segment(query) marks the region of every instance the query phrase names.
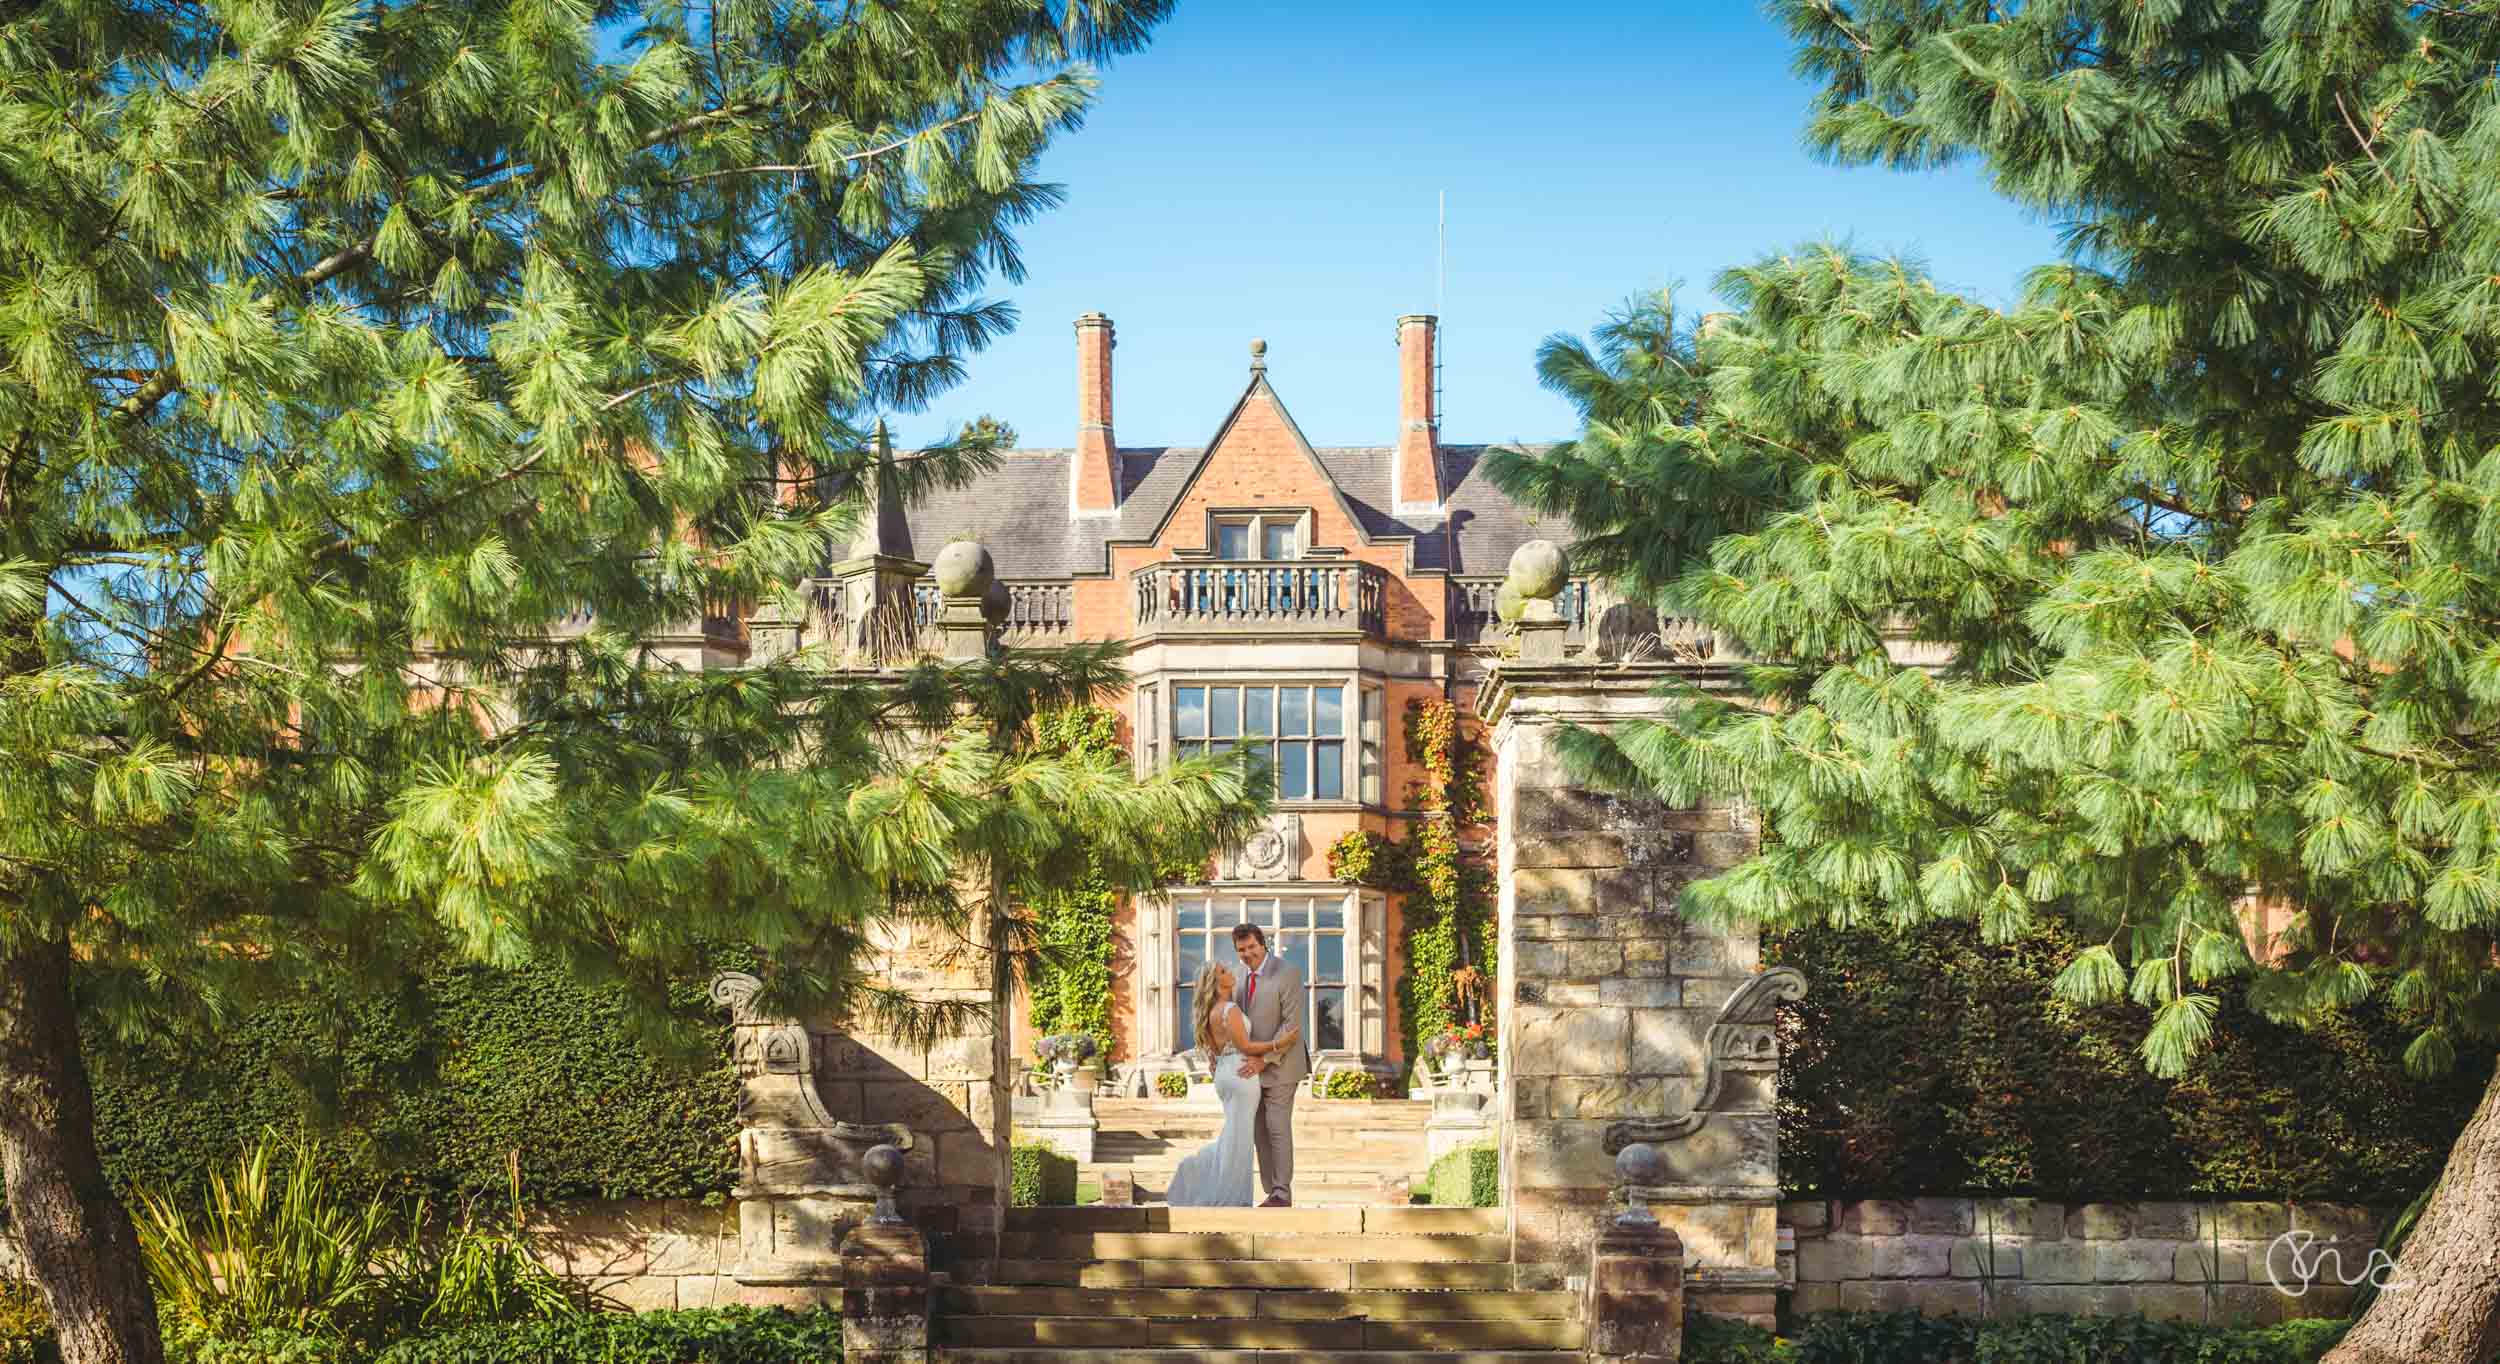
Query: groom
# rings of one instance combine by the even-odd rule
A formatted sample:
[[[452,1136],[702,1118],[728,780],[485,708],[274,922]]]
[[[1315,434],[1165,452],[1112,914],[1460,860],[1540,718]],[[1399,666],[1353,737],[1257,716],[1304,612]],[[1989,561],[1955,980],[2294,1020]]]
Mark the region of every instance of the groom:
[[[1283,1052],[1245,1059],[1240,1074],[1259,1077],[1260,1092],[1254,1117],[1253,1142],[1260,1178],[1269,1195],[1261,1207],[1290,1207],[1294,1161],[1292,1112],[1299,1085],[1309,1072],[1303,976],[1291,962],[1270,953],[1262,928],[1245,923],[1232,929],[1232,944],[1243,966],[1237,999],[1252,1041],[1271,1041],[1289,1026],[1298,1029],[1296,1043]]]

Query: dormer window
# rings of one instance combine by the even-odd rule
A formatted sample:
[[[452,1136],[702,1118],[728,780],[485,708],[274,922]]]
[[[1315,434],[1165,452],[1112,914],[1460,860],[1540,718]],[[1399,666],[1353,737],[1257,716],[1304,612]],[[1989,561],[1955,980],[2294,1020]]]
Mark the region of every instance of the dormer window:
[[[1288,561],[1300,558],[1302,515],[1297,512],[1218,517],[1214,525],[1215,553],[1217,559],[1239,561]]]

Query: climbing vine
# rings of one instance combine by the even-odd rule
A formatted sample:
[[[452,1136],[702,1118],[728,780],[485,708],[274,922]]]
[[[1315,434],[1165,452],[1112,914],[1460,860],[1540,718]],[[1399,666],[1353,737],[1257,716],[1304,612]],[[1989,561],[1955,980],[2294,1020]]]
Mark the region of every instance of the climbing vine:
[[[1495,975],[1494,878],[1480,851],[1470,851],[1461,835],[1484,821],[1483,752],[1454,702],[1437,698],[1409,702],[1405,730],[1407,754],[1424,774],[1409,793],[1413,807],[1427,815],[1397,856],[1383,858],[1367,847],[1370,864],[1402,870],[1408,892],[1404,910],[1405,972],[1398,984],[1403,1051],[1410,1060],[1420,1055],[1418,1043],[1458,1024],[1490,1021],[1489,983]]]
[[[1117,893],[1106,880],[1090,872],[1082,881],[1061,891],[1037,897],[1028,906],[1037,953],[1028,968],[1025,986],[1035,1038],[1080,1032],[1095,1036],[1106,1058],[1113,1040],[1110,1021]],[[1100,706],[1076,706],[1046,713],[1036,718],[1036,747],[1053,755],[1123,753],[1117,713]]]

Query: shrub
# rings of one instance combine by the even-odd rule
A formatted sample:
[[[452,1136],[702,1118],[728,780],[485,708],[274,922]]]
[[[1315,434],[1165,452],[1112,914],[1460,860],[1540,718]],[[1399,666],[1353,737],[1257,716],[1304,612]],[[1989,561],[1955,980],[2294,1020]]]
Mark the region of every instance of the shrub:
[[[2083,1010],[2053,1000],[2049,987],[2073,945],[2051,926],[2006,945],[1984,945],[1966,924],[1941,924],[1904,934],[1813,928],[1765,938],[1765,960],[1800,967],[1811,981],[1807,998],[1782,1010],[1783,1060],[1779,1092],[1782,1182],[1794,1195],[2027,1194],[2078,1201],[2249,1196],[2401,1205],[2432,1183],[2492,1074],[2493,1049],[2462,1050],[2454,1073],[2428,1082],[2407,1077],[2400,1061],[2410,1030],[2389,1008],[2369,1003],[2311,1032],[2265,1022],[2228,990],[2213,1022],[2213,1049],[2188,1076],[2171,1082],[2148,1075],[2137,1052],[2144,1016],[2130,1004]]]
[[[583,986],[556,966],[499,970],[460,964],[426,972],[400,997],[298,998],[245,1013],[227,1025],[129,1043],[95,1031],[85,1038],[95,1080],[98,1137],[110,1176],[123,1192],[142,1186],[183,1205],[205,1197],[210,1170],[223,1169],[266,1128],[344,1133],[325,1148],[342,1193],[429,1193],[439,1201],[502,1191],[514,1150],[531,1196],[542,1199],[681,1198],[724,1194],[734,1181],[737,1082],[701,982],[686,981],[671,993],[673,1013],[703,1041],[699,1054],[662,1055],[639,1046],[623,993]],[[721,965],[747,965],[743,956],[723,953]]]
[[[1077,1163],[1074,1159],[1040,1143],[1018,1143],[1010,1151],[1011,1203],[1016,1206],[1066,1206],[1075,1203]]]
[[[1187,1097],[1189,1087],[1187,1076],[1178,1072],[1166,1071],[1158,1074],[1155,1080],[1156,1091],[1161,1097],[1177,1099]]]
[[[1499,1205],[1500,1191],[1499,1153],[1491,1144],[1478,1143],[1454,1149],[1433,1162],[1425,1177],[1425,1190],[1430,1203],[1441,1206],[1494,1207]]]
[[[58,1356],[52,1324],[38,1292],[31,1284],[0,1277],[0,1364],[57,1364]]]
[[[461,1328],[400,1340],[381,1352],[373,1364],[654,1364],[829,1364],[840,1359],[842,1330],[839,1313],[822,1307],[802,1312],[730,1308],[650,1311],[637,1314],[586,1314],[514,1325]]]
[[[1847,1312],[1810,1315],[1786,1339],[1736,1321],[1695,1314],[1686,1319],[1683,1357],[1687,1364],[1902,1364],[1906,1361],[1957,1361],[1972,1364],[2313,1364],[2342,1336],[2348,1321],[2301,1321],[2277,1326],[2236,1328],[2152,1321],[2140,1316],[2088,1317],[2047,1315],[1983,1321],[1954,1317],[1925,1318],[1914,1312]]]
[[[1368,1099],[1378,1096],[1377,1078],[1368,1071],[1354,1069],[1331,1071],[1320,1084],[1320,1097],[1328,1099]]]

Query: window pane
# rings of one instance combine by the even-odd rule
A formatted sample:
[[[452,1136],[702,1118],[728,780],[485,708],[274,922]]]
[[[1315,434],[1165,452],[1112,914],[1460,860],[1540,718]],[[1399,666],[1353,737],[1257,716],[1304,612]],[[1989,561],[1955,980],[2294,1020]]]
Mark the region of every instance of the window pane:
[[[1305,899],[1296,899],[1283,902],[1282,909],[1282,925],[1287,928],[1308,928],[1311,923],[1311,902]]]
[[[1344,925],[1344,911],[1341,903],[1331,901],[1321,903],[1317,910],[1317,927],[1324,929],[1342,929]]]
[[[1344,941],[1341,935],[1323,932],[1314,938],[1313,964],[1309,971],[1309,979],[1318,984],[1343,983],[1345,976]]]
[[[1286,560],[1294,557],[1294,539],[1295,525],[1289,521],[1266,520],[1262,522],[1262,557],[1271,560]]]
[[[1205,935],[1201,932],[1184,930],[1179,934],[1176,958],[1176,976],[1179,983],[1185,985],[1194,981],[1204,961]]]
[[[1176,925],[1182,929],[1205,928],[1207,921],[1207,909],[1204,901],[1192,899],[1176,901]]]
[[[1240,694],[1238,688],[1212,688],[1210,697],[1211,733],[1214,738],[1232,738],[1239,733]]]
[[[1306,982],[1312,980],[1310,939],[1308,933],[1294,932],[1284,932],[1274,936],[1280,954],[1301,971]]]
[[[1374,740],[1380,737],[1379,729],[1381,705],[1381,691],[1377,688],[1366,688],[1362,690],[1361,705],[1361,718],[1364,738]]]
[[[1195,758],[1203,755],[1206,749],[1205,743],[1201,741],[1185,741],[1177,744],[1176,748],[1180,756],[1184,758]]]
[[[1341,736],[1343,732],[1343,691],[1341,687],[1314,687],[1315,721],[1314,733],[1325,736]]]
[[[1311,774],[1308,744],[1295,742],[1279,744],[1278,793],[1280,799],[1309,799]]]
[[[1315,781],[1314,797],[1318,799],[1341,799],[1343,795],[1343,745],[1341,741],[1318,741],[1313,744],[1312,768]]]
[[[1309,731],[1309,689],[1301,687],[1279,689],[1279,734],[1288,736],[1307,735]]]
[[[1252,922],[1273,930],[1277,922],[1277,901],[1273,899],[1244,900],[1243,919],[1247,922]],[[1271,930],[1269,937],[1272,943],[1275,936]]]
[[[1249,558],[1249,527],[1247,523],[1234,522],[1230,523],[1219,523],[1217,530],[1217,550],[1219,557],[1236,560]]]
[[[1338,1050],[1346,1047],[1346,991],[1341,988],[1314,991],[1310,1045],[1316,1050]]]
[[[1267,735],[1273,732],[1274,688],[1245,688],[1242,694],[1243,706],[1243,733],[1253,735]]]
[[[1194,985],[1184,983],[1175,992],[1177,1015],[1174,1035],[1177,1040],[1175,1050],[1186,1051],[1196,1047],[1193,1015]],[[1194,982],[1195,976],[1194,970],[1187,979]]]
[[[1175,691],[1176,713],[1174,734],[1178,737],[1187,738],[1205,737],[1206,733],[1206,689],[1202,687],[1177,687]]]

